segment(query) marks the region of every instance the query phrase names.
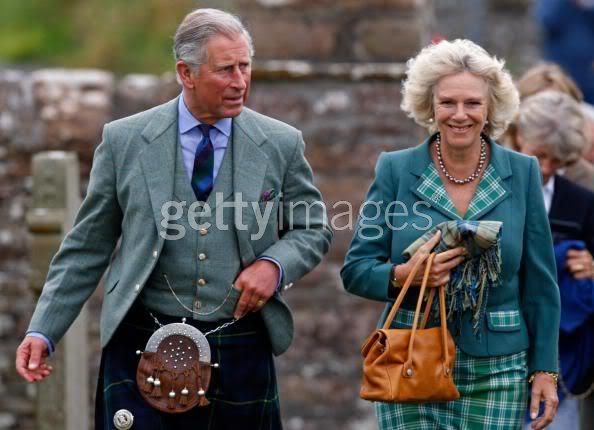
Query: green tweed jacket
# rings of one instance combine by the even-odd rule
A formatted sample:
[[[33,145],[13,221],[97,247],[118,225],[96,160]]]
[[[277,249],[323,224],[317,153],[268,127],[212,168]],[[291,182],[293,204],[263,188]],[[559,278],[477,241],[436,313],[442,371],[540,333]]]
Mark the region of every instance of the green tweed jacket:
[[[153,109],[107,124],[104,129],[102,142],[96,150],[87,193],[72,229],[67,235],[51,264],[46,282],[30,323],[29,330],[43,333],[55,343],[60,340],[100,281],[119,239],[121,243],[107,275],[101,319],[101,345],[106,345],[131,306],[141,292],[158,259],[165,240],[162,234],[167,224],[162,215],[163,204],[173,200],[175,146],[178,142],[177,103],[176,99]],[[275,190],[273,213],[269,218],[264,234],[258,237],[257,213],[249,207],[232,209],[242,211],[242,223],[247,229],[233,227],[236,232],[237,243],[221,243],[220,246],[238,246],[242,266],[246,267],[263,254],[275,258],[284,268],[283,284],[289,285],[312,269],[327,251],[332,235],[318,189],[313,184],[312,171],[304,156],[304,143],[300,132],[288,125],[245,108],[233,121],[232,133],[235,152],[233,171],[234,194],[241,193],[244,202],[261,202],[266,191]],[[261,311],[270,336],[274,353],[281,354],[289,347],[293,336],[293,322],[290,310],[278,292]]]
[[[511,354],[528,349],[528,370],[558,371],[558,334],[560,314],[560,304],[551,234],[542,195],[540,171],[536,159],[510,151],[490,140],[491,158],[488,177],[482,179],[466,215],[467,219],[502,221],[501,245],[502,265],[499,284],[489,289],[485,318],[480,323],[480,336],[474,335],[470,315],[465,316],[460,332],[452,332],[458,347],[469,355],[482,357]],[[442,186],[437,186],[427,140],[422,145],[406,150],[381,154],[376,167],[376,176],[367,195],[367,202],[377,202],[364,206],[341,273],[345,288],[352,293],[371,299],[388,302],[380,323],[384,321],[392,300],[387,293],[392,265],[402,263],[404,259],[402,252],[406,247],[430,228],[442,222],[460,218]]]

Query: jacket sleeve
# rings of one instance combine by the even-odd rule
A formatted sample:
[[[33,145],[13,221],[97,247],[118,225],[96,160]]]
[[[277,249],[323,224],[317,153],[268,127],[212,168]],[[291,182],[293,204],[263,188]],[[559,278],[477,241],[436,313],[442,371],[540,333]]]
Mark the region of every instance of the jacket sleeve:
[[[528,369],[529,373],[539,370],[544,371],[558,372],[558,338],[560,319],[560,301],[553,246],[550,228],[542,194],[540,172],[536,159],[530,161],[528,189],[526,191],[526,215],[521,266],[521,295],[522,311],[527,325],[530,343],[529,348]]]
[[[279,240],[266,249],[260,257],[271,257],[281,265],[285,283],[292,283],[313,269],[321,260],[324,254],[328,251],[332,237],[332,231],[329,224],[325,205],[320,192],[314,185],[312,170],[304,155],[305,145],[301,133],[298,133],[297,142],[286,172],[282,192],[283,215],[282,228],[279,232]]]
[[[107,266],[121,232],[122,212],[117,200],[116,187],[116,173],[108,136],[108,125],[103,131],[103,142],[96,148],[87,194],[77,214],[73,228],[65,237],[49,268],[48,275],[31,320],[28,330],[43,333],[55,344],[60,340],[80,312],[83,305],[96,288]]]
[[[396,187],[393,180],[392,169],[388,154],[381,153],[376,166],[375,177],[360,211],[355,233],[341,270],[341,276],[345,289],[353,294],[377,301],[387,301],[391,299],[388,295],[388,287],[392,269],[391,256],[392,231],[389,227],[389,221],[387,217],[387,206],[395,200],[395,191]]]

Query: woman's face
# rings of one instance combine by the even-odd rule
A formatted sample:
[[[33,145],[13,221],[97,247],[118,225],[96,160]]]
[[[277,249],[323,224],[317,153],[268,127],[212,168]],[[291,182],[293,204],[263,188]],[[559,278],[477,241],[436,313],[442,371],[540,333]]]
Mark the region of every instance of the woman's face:
[[[552,147],[548,145],[543,145],[536,142],[532,142],[523,138],[521,132],[518,132],[517,137],[517,141],[521,153],[532,156],[535,156],[538,160],[543,182],[543,185],[547,183],[550,178],[556,174],[559,169],[564,167],[566,163],[554,155]]]
[[[443,143],[457,149],[464,149],[480,142],[480,134],[484,127],[488,112],[488,85],[485,80],[467,71],[443,77],[437,83],[434,89],[434,106],[436,123]]]

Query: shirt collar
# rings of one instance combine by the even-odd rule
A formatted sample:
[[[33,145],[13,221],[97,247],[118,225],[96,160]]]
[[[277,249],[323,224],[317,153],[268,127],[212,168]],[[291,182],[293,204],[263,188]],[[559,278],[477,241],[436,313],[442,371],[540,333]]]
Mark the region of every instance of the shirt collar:
[[[552,196],[554,192],[555,178],[554,174],[553,176],[550,177],[548,181],[544,186],[543,184],[543,190],[548,193]]]
[[[182,94],[179,96],[178,107],[178,125],[180,134],[185,134],[202,123],[194,117],[187,107]],[[232,118],[222,118],[213,125],[216,129],[227,137],[229,137],[231,133],[232,122]]]

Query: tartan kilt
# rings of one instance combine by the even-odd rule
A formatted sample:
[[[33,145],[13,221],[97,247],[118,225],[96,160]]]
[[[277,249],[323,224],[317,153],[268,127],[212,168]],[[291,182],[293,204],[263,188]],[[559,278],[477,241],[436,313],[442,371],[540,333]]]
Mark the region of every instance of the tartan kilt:
[[[204,407],[196,407],[186,413],[170,414],[161,412],[148,405],[140,395],[135,381],[136,369],[140,358],[135,351],[144,349],[149,338],[158,327],[142,305],[134,305],[102,353],[97,389],[95,413],[95,430],[114,430],[113,416],[119,409],[127,409],[134,417],[132,429],[155,430],[183,429],[190,430],[227,430],[243,428],[258,430],[273,430],[282,429],[275,371],[271,347],[266,329],[259,313],[250,313],[236,323],[208,336],[212,362],[221,364],[218,369],[213,368],[210,385],[206,395],[211,404]],[[219,326],[221,322],[202,322],[188,318],[187,323],[196,327],[204,333]],[[169,317],[153,312],[162,324],[181,322],[179,318]]]
[[[374,402],[375,410],[380,430],[432,430],[441,429],[446,430],[468,429],[505,430],[522,429],[523,421],[528,399],[527,368],[527,352],[523,351],[505,356],[483,357],[474,357],[466,354],[457,348],[454,370],[454,381],[461,395],[460,399],[448,402],[418,403],[396,403]],[[402,309],[397,314],[393,326],[410,327],[412,323],[413,312]]]

